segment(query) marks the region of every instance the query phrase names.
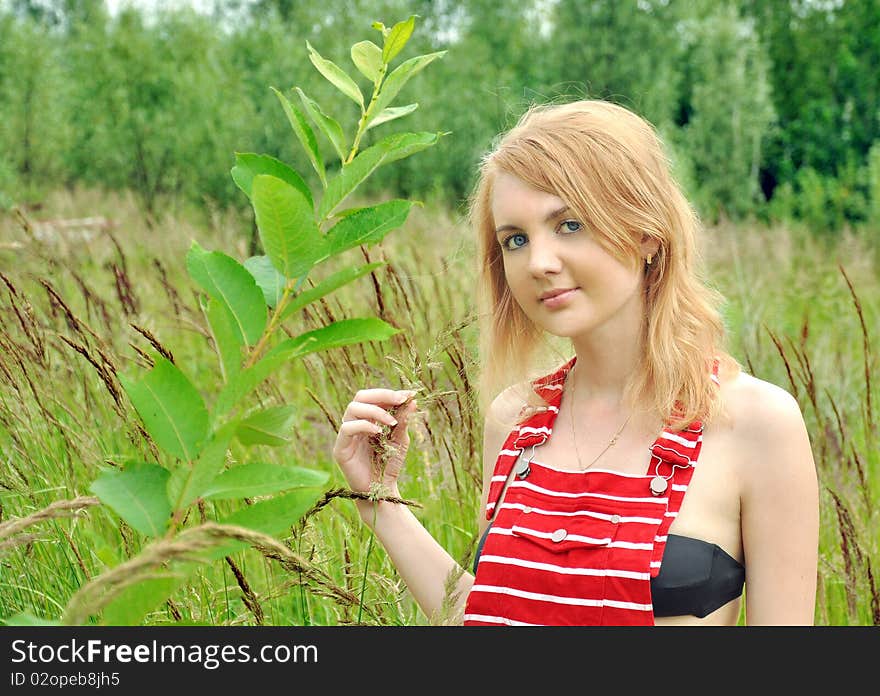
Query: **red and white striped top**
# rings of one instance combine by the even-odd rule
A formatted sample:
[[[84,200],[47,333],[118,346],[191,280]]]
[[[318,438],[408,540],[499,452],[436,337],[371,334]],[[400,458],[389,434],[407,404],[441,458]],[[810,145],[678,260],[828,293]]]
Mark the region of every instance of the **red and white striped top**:
[[[597,468],[581,471],[559,470],[532,460],[536,447],[549,439],[561,401],[565,377],[576,361],[574,357],[557,371],[534,382],[535,389],[549,405],[512,430],[499,453],[490,485],[486,515],[491,520],[513,466],[518,466],[488,533],[477,565],[475,581],[465,604],[464,625],[654,625],[650,579],[658,574],[669,528],[680,508],[702,446],[702,422],[696,421],[682,431],[662,430],[650,448],[650,458],[645,475],[633,475]],[[664,493],[653,494],[650,481],[659,475],[669,483]],[[717,383],[717,360],[711,378]]]

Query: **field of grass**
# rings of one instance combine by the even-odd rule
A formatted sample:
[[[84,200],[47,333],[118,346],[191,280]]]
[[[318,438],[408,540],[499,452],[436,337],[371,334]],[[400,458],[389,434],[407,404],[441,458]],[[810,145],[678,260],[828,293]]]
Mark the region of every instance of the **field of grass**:
[[[46,620],[103,620],[91,602],[112,583],[125,585],[125,574],[112,571],[144,550],[147,541],[96,500],[88,488],[101,469],[156,456],[116,376],[146,367],[151,350],[167,350],[210,402],[220,387],[218,363],[184,258],[192,241],[243,260],[248,254],[249,220],[231,212],[174,210],[148,226],[130,198],[87,191],[49,196],[41,209],[0,218],[0,620],[27,615]],[[330,472],[327,494],[274,550],[259,545],[204,564],[183,553],[156,566],[154,580],[175,583],[170,599],[146,614],[143,624],[276,625],[410,625],[426,623],[379,546],[358,519],[352,502],[332,493],[345,485],[330,456],[340,413],[357,389],[365,385],[420,388],[420,411],[400,489],[432,534],[466,566],[474,551],[481,467],[481,419],[474,392],[477,336],[474,312],[473,242],[459,212],[431,203],[413,209],[407,224],[367,252],[370,261],[385,260],[387,265],[311,306],[286,326],[291,336],[345,317],[378,316],[403,330],[389,340],[314,353],[291,363],[255,392],[261,404],[291,403],[299,414],[288,446],[230,450],[234,460],[293,463]],[[704,251],[709,278],[728,300],[725,310],[733,354],[751,374],[785,387],[798,398],[806,418],[820,479],[822,514],[817,625],[880,625],[880,523],[880,455],[878,451],[878,362],[875,349],[880,321],[879,245],[865,231],[823,240],[798,229],[725,224],[707,230]],[[112,227],[84,230],[48,225],[44,221],[97,216],[112,220]],[[199,506],[202,521],[215,519],[232,504],[224,501]],[[347,251],[349,264],[365,262],[362,251]]]

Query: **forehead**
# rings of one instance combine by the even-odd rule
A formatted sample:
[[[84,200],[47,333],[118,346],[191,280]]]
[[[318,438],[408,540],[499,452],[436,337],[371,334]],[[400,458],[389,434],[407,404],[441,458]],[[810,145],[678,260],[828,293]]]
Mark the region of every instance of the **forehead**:
[[[529,221],[533,219],[543,219],[548,213],[558,210],[566,205],[565,201],[556,195],[534,188],[530,184],[515,176],[506,172],[498,172],[495,176],[492,186],[490,202],[493,217],[496,225]]]

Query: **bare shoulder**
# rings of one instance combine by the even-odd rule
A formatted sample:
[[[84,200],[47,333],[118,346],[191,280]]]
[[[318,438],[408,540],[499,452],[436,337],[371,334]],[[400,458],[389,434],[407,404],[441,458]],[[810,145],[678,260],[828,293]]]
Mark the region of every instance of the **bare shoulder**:
[[[803,416],[797,399],[788,391],[780,386],[740,371],[737,375],[722,382],[721,395],[725,413],[730,417],[731,424],[739,437],[760,439],[786,429],[803,425]]]
[[[508,387],[499,393],[490,404],[485,415],[484,424],[484,450],[486,458],[492,457],[487,463],[492,463],[500,450],[507,436],[518,421],[526,403],[524,390],[525,384],[516,384]]]
[[[523,409],[526,405],[526,391],[528,385],[526,382],[512,385],[501,391],[490,404],[486,414],[486,427],[498,427],[509,430],[519,419]]]
[[[729,435],[739,451],[740,472],[744,475],[746,484],[765,485],[768,477],[798,475],[813,476],[814,467],[809,437],[801,408],[796,398],[784,388],[753,376],[744,371],[727,380],[722,380],[721,394]]]

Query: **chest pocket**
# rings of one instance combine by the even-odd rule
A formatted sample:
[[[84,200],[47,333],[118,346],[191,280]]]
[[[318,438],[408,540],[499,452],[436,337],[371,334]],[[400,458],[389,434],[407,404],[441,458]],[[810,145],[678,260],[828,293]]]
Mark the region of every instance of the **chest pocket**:
[[[615,536],[619,525],[612,520],[595,518],[583,515],[561,515],[537,513],[532,511],[527,506],[512,523],[511,530],[512,536],[531,541],[545,550],[554,553],[562,553],[578,550],[597,549],[609,547]]]

